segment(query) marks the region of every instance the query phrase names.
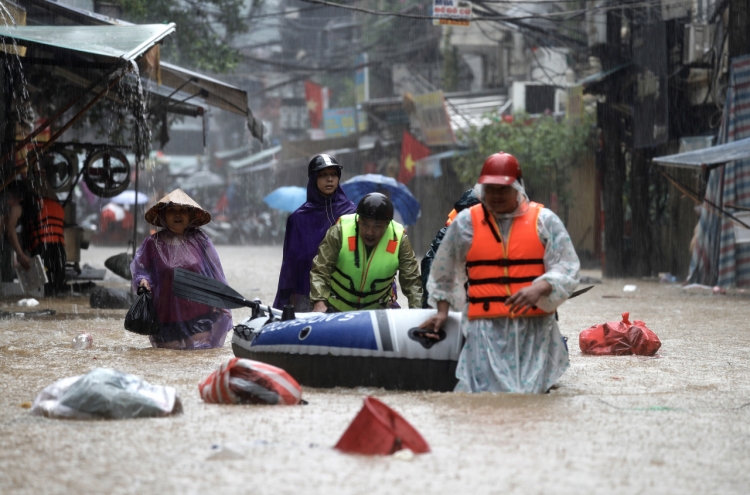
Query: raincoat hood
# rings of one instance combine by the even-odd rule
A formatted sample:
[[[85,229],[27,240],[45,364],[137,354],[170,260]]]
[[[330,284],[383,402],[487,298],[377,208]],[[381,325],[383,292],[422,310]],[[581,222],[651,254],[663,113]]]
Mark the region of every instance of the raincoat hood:
[[[211,215],[196,202],[180,189],[176,189],[161,199],[145,213],[145,220],[152,225],[159,227],[165,227],[158,213],[170,204],[185,206],[191,208],[191,218],[190,227],[199,227],[208,223],[211,221]]]
[[[513,212],[501,214],[496,214],[493,212],[494,217],[498,220],[513,218],[524,214],[529,210],[530,200],[521,180],[515,180],[511,185],[518,193],[517,198],[518,204],[516,208]],[[484,204],[488,211],[492,210],[486,205],[484,190],[485,184],[481,184],[477,183],[473,190],[477,198]]]

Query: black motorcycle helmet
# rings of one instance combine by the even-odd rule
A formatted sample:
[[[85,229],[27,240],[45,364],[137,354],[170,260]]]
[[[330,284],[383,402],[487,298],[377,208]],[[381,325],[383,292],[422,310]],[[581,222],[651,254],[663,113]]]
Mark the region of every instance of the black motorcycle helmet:
[[[356,212],[360,217],[372,219],[378,221],[384,221],[389,222],[393,219],[394,211],[393,203],[388,197],[381,193],[369,193],[362,198],[358,204]]]
[[[342,167],[335,158],[329,155],[325,154],[319,154],[312,158],[308,165],[308,176],[315,174],[324,169],[332,167],[336,168],[338,177],[341,178],[341,171]]]

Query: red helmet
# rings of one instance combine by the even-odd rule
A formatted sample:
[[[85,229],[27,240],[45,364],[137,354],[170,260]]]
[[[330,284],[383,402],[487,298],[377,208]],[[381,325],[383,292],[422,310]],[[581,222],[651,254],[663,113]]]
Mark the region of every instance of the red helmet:
[[[516,158],[508,153],[500,152],[490,156],[485,160],[478,182],[480,184],[493,184],[510,185],[516,180],[522,178],[522,173],[520,167]]]

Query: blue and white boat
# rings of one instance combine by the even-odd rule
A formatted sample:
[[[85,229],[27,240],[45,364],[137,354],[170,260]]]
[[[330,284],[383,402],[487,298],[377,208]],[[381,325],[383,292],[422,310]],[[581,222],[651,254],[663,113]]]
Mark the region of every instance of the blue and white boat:
[[[280,321],[264,312],[245,320],[235,327],[231,344],[236,356],[261,361],[283,368],[303,385],[315,387],[382,387],[388,389],[450,391],[456,385],[455,370],[463,342],[460,326],[461,313],[451,311],[438,342],[423,337],[417,327],[436,311],[427,309],[397,309],[335,313],[301,313],[286,321]]]

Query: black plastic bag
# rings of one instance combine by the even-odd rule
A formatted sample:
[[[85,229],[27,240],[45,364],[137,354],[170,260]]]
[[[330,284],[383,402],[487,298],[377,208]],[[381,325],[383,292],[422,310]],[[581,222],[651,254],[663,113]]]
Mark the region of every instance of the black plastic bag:
[[[130,265],[134,257],[128,252],[124,252],[113,256],[109,258],[105,261],[105,267],[124,279],[128,280],[132,280],[132,274],[130,270]]]
[[[155,335],[159,332],[160,326],[154,305],[151,292],[141,286],[138,290],[138,297],[129,310],[125,318],[124,326],[126,330],[142,335]]]

